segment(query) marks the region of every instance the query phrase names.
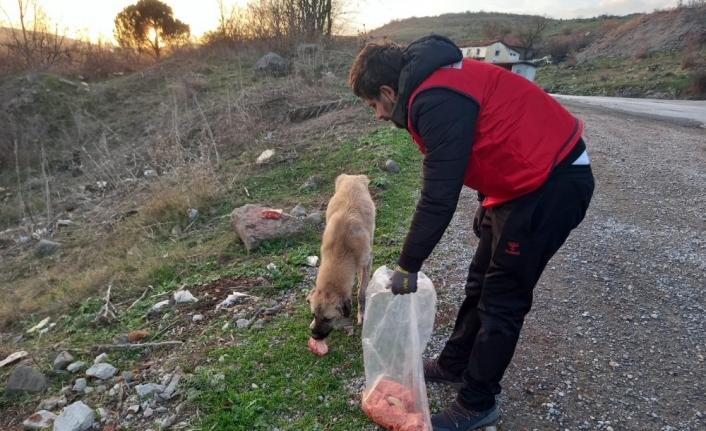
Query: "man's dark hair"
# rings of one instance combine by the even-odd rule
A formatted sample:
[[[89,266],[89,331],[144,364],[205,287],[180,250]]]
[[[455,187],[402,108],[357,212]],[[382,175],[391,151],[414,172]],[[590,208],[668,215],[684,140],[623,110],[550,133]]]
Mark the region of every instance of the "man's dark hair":
[[[398,82],[402,66],[403,47],[390,42],[377,43],[373,42],[366,44],[354,61],[349,73],[349,84],[353,92],[357,97],[366,98],[377,98],[380,94],[380,87],[385,84],[398,93]]]

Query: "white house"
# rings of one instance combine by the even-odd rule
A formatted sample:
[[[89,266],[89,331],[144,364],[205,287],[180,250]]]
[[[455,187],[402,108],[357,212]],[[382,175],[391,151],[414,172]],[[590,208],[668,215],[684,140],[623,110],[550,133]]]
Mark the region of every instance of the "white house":
[[[536,65],[525,60],[533,56],[533,51],[509,45],[505,41],[489,40],[472,42],[460,48],[464,57],[492,63],[525,77],[531,81],[534,81],[536,74]]]
[[[498,62],[492,63],[498,66],[506,69],[523,76],[533,82],[534,82],[536,75],[536,65],[530,62],[524,61],[517,62]]]
[[[514,62],[523,60],[520,50],[512,48],[500,41],[498,41],[486,47],[486,52],[485,61],[493,63],[502,62]]]
[[[486,56],[487,48],[486,46],[469,46],[460,48],[464,57],[484,60]]]

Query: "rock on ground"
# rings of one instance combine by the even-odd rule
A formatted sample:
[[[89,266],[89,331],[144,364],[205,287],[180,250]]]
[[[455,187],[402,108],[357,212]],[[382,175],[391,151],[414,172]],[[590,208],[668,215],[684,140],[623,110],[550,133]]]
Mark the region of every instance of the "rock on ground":
[[[49,387],[49,380],[45,375],[34,370],[33,368],[24,366],[18,366],[11,375],[8,381],[5,391],[6,395],[11,396],[17,396],[29,393],[35,394],[44,392]]]
[[[240,237],[248,251],[256,250],[259,247],[263,240],[267,240],[291,236],[301,233],[305,230],[305,225],[303,221],[286,213],[282,213],[280,219],[270,219],[264,218],[262,212],[265,208],[257,205],[247,204],[232,211],[230,218],[231,226]]]
[[[94,421],[93,410],[82,402],[81,401],[77,401],[66,408],[57,418],[54,424],[54,431],[84,431],[90,429],[92,426]]]

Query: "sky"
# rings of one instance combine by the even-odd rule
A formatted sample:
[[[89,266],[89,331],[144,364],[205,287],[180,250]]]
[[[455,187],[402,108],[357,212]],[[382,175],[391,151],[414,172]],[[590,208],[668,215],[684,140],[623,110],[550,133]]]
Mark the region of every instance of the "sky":
[[[455,0],[420,1],[416,0],[343,0],[346,5],[345,9],[351,22],[351,33],[363,28],[370,30],[377,28],[394,19],[402,19],[414,16],[431,16],[447,13],[471,11],[478,11],[546,15],[552,18],[562,18],[591,17],[603,14],[624,15],[632,13],[652,12],[656,9],[676,6],[676,0],[483,0],[479,1]],[[115,17],[124,7],[134,4],[137,0],[35,0],[42,6],[55,23],[59,22],[60,28],[68,28],[68,35],[73,37],[78,30],[88,33],[93,40],[101,36],[105,39],[111,40]],[[192,34],[198,36],[217,26],[218,7],[216,0],[161,0],[173,8],[174,17],[190,25]],[[17,0],[0,0],[0,22],[17,21]],[[248,0],[222,0],[226,4],[238,4],[243,7]]]

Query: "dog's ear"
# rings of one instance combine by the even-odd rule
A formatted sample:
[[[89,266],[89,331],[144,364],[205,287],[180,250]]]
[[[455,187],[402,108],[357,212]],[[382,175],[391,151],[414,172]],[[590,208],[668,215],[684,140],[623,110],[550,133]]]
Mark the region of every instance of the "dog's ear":
[[[308,294],[306,299],[307,303],[310,303],[312,298],[313,297],[315,293],[315,289],[312,289],[309,294]]]
[[[337,310],[346,318],[350,317],[352,308],[351,299],[349,298],[341,298]]]

